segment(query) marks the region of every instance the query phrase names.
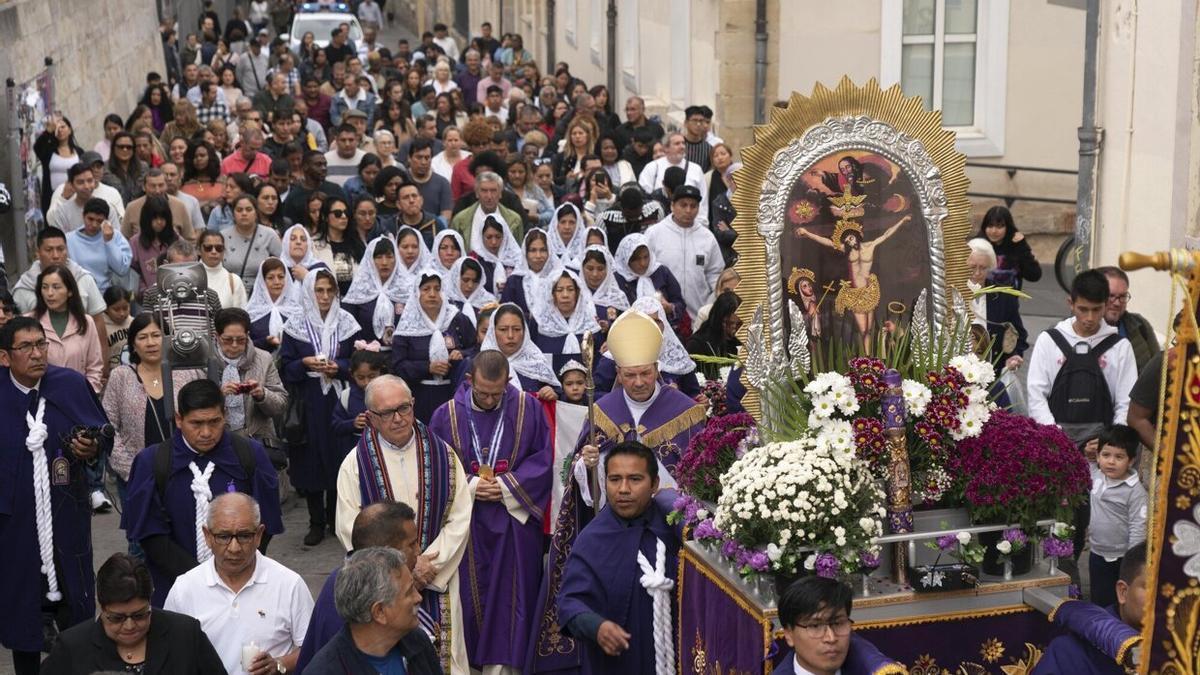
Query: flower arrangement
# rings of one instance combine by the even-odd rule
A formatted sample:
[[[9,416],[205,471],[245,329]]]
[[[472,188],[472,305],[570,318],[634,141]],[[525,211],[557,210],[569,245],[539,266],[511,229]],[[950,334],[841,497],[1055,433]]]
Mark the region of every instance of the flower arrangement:
[[[675,478],[686,493],[698,499],[709,502],[715,502],[721,494],[721,476],[745,451],[745,446],[740,444],[755,427],[755,420],[746,412],[709,419],[704,430],[692,438],[675,469]]]
[[[963,563],[970,565],[977,566],[981,564],[985,553],[984,547],[974,538],[970,532],[960,531],[955,533],[943,535],[934,541],[926,541],[926,547],[936,551],[938,555],[932,567],[936,568],[940,562],[941,556],[946,555]]]
[[[1020,528],[1010,528],[1003,531],[1001,538],[995,545],[996,550],[1000,554],[1002,562],[1011,562],[1013,556],[1017,555],[1024,551],[1029,539]]]
[[[749,449],[721,477],[722,488],[712,525],[722,536],[722,553],[738,562],[744,575],[771,572],[786,576],[800,573],[801,568],[826,576],[850,573],[864,567],[864,559],[877,561],[878,550],[871,545],[871,538],[881,535],[884,497],[866,464],[854,455],[847,427],[844,439],[829,432],[812,433],[794,441],[767,444]]]
[[[1074,553],[1073,535],[1075,529],[1070,525],[1063,522],[1055,522],[1051,528],[1047,537],[1042,540],[1042,552],[1048,558],[1063,558],[1072,557]]]
[[[1073,508],[1082,502],[1089,488],[1089,473],[1085,459],[1068,437],[1057,427],[1042,425],[1029,418],[996,410],[983,426],[983,434],[960,441],[946,468],[956,477],[955,491],[963,497],[973,521],[983,523],[1016,523],[1026,532],[1034,532],[1037,520],[1051,516],[1064,520],[1070,517]]]
[[[953,484],[946,466],[955,443],[978,436],[996,406],[988,401],[988,387],[994,379],[993,366],[973,355],[956,356],[940,369],[926,372],[922,381],[903,379],[902,386],[907,415],[907,442],[912,479],[914,505],[931,504],[941,501]],[[869,356],[849,359],[847,373],[826,372],[816,375],[804,387],[810,406],[808,425],[855,449],[859,458],[867,462],[877,479],[884,479],[888,460],[881,419],[880,402],[886,388],[884,377],[887,367],[883,360]]]

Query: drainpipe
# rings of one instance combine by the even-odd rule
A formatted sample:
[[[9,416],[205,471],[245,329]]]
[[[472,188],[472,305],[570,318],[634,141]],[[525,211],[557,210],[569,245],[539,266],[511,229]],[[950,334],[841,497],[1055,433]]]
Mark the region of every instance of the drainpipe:
[[[547,42],[546,55],[548,62],[544,72],[553,74],[556,61],[556,34],[555,29],[556,19],[555,15],[556,7],[556,0],[547,0],[547,16],[546,20],[547,26]]]
[[[756,0],[755,33],[755,83],[754,118],[756,125],[765,123],[765,111],[766,105],[765,98],[767,63],[767,0]]]
[[[1090,267],[1097,206],[1097,190],[1099,163],[1103,140],[1104,130],[1096,126],[1097,110],[1097,74],[1100,0],[1087,0],[1085,27],[1085,47],[1082,116],[1081,125],[1078,129],[1079,151],[1079,162],[1075,232],[1076,249],[1074,265],[1076,273]]]
[[[608,27],[607,64],[607,84],[610,106],[615,99],[616,91],[617,59],[616,55],[617,33],[617,13],[616,0],[609,0],[607,12]]]

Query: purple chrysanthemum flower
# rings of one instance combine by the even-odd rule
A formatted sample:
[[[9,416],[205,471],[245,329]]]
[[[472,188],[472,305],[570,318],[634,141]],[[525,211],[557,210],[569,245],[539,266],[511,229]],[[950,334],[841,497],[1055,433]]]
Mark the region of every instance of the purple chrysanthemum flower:
[[[1010,542],[1013,545],[1014,549],[1022,547],[1027,543],[1028,539],[1025,533],[1019,528],[1011,528],[1004,531],[1002,535],[1003,539]]]
[[[873,570],[878,568],[881,562],[879,556],[869,551],[864,551],[860,553],[859,560],[860,564],[864,569]]]
[[[1073,541],[1050,537],[1043,540],[1043,552],[1048,557],[1063,558],[1072,556],[1074,552]]]
[[[818,576],[835,579],[840,568],[840,563],[836,557],[829,553],[824,553],[819,555],[814,564],[815,570]]]
[[[957,547],[958,541],[955,534],[948,534],[937,538],[936,542],[939,549],[944,552],[953,550]]]

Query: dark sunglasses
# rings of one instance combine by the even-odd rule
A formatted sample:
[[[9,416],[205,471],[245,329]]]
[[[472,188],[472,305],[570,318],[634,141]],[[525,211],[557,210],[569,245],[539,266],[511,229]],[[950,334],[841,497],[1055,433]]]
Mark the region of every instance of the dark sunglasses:
[[[347,215],[347,211],[343,209],[334,209],[329,211],[330,215],[338,217],[344,217]]]
[[[118,150],[133,150],[134,146],[127,144],[118,144],[113,147]]]
[[[212,244],[208,245],[203,245],[202,247],[205,252],[224,252],[225,248],[224,245],[219,245]]]

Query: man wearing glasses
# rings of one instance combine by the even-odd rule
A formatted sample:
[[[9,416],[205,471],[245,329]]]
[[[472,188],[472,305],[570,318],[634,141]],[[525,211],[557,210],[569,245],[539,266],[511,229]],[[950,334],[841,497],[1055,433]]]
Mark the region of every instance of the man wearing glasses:
[[[174,421],[177,428],[170,441],[140,450],[132,465],[127,490],[126,510],[122,515],[122,526],[130,540],[141,543],[154,583],[153,606],[161,607],[177,577],[207,561],[216,553],[209,538],[203,532],[213,497],[231,492],[242,492],[253,496],[261,505],[261,521],[266,535],[276,535],[283,531],[279,502],[277,473],[261,443],[226,431],[225,399],[219,385],[209,380],[197,380],[187,383],[179,392]],[[260,543],[264,551],[269,537]]]
[[[1133,349],[1138,373],[1140,373],[1149,361],[1162,350],[1155,331],[1148,320],[1140,314],[1128,311],[1128,306],[1132,298],[1129,288],[1129,280],[1125,271],[1113,266],[1106,266],[1098,269],[1107,279],[1109,287],[1109,296],[1104,311],[1106,323],[1117,328],[1118,334],[1128,339]]]
[[[402,501],[424,515],[417,523],[420,552],[413,573],[417,587],[422,590],[422,606],[437,625],[434,633],[449,636],[437,646],[445,672],[465,673],[469,670],[462,622],[464,618],[459,593],[459,565],[466,548],[475,497],[455,452],[423,423],[415,419],[412,392],[400,377],[384,374],[368,384],[365,394],[368,422],[357,445],[342,462],[337,481],[336,533],[348,551],[352,547],[352,526],[363,506],[382,501]]]
[[[305,639],[314,604],[311,593],[300,575],[258,551],[268,528],[262,523],[260,504],[251,496],[236,491],[219,495],[208,504],[201,532],[212,556],[178,578],[166,600],[164,609],[197,618],[230,675],[269,675],[289,672],[294,669]]]
[[[834,675],[838,673],[867,673],[882,672],[887,666],[900,667],[898,663],[886,657],[865,639],[853,635],[853,622],[850,618],[853,592],[848,585],[835,579],[814,576],[800,579],[785,590],[778,604],[779,618],[786,642],[793,650],[790,658],[783,658],[772,675]]]
[[[0,330],[0,365],[9,370],[0,376],[0,423],[6,431],[0,439],[0,538],[6,550],[0,557],[0,574],[6,581],[5,610],[0,618],[0,644],[12,651],[16,674],[38,673],[40,653],[58,631],[94,617],[95,607],[91,536],[91,506],[85,464],[95,461],[103,443],[76,431],[77,427],[100,427],[108,421],[88,382],[77,371],[48,365],[46,333],[35,319],[14,316]]]

